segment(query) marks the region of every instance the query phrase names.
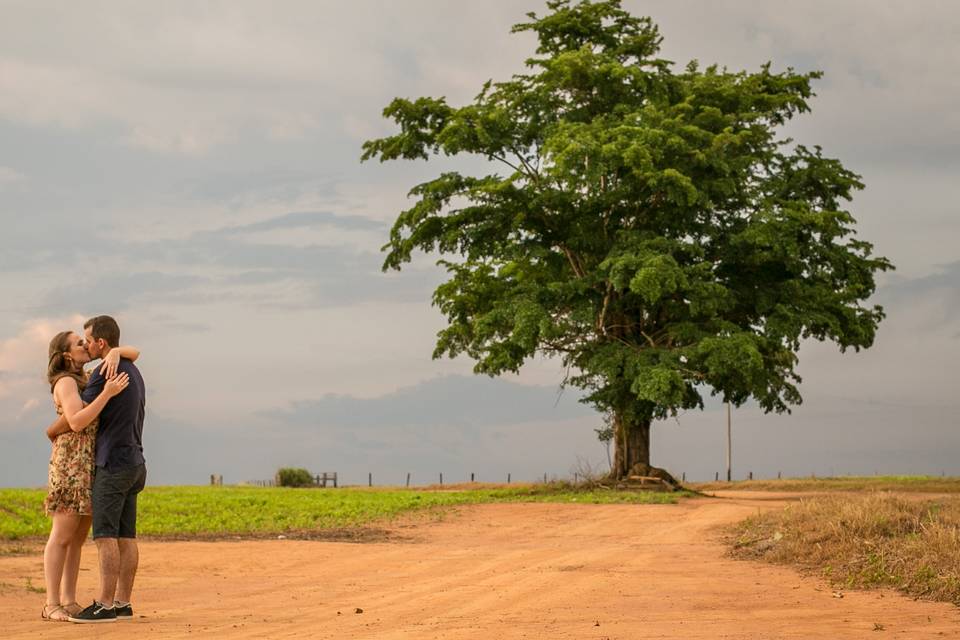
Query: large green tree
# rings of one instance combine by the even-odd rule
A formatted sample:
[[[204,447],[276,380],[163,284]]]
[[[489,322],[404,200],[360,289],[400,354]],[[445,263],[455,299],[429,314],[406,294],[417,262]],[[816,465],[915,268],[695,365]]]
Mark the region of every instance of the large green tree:
[[[417,251],[440,253],[450,278],[436,289],[433,299],[450,323],[439,334],[434,356],[466,354],[476,361],[475,372],[493,375],[516,370],[535,353],[561,357],[571,373],[566,382],[587,392],[584,399],[609,418],[615,437],[614,477],[649,472],[651,423],[702,404],[706,391],[738,406],[752,398],[766,411],[784,412],[800,401],[797,352],[803,339],[831,340],[842,350],[871,346],[883,310],[864,303],[875,290],[874,273],[892,267],[886,258],[871,256],[871,244],[855,238],[853,217],[843,206],[862,185],[858,176],[821,152],[786,140],[779,129],[792,117],[808,110],[812,82],[820,73],[773,72],[769,63],[752,74],[690,63],[682,70],[658,56],[661,37],[651,19],[630,15],[617,0],[590,2],[551,1],[548,13],[512,27],[514,32],[533,32],[540,43],[526,73],[503,82],[487,82],[472,103],[455,108],[441,98],[395,99],[383,112],[400,126],[398,134],[364,143],[363,159],[396,160],[472,154],[492,161],[488,176],[447,172],[412,189],[415,204],[399,214],[387,244],[384,269],[399,269]]]

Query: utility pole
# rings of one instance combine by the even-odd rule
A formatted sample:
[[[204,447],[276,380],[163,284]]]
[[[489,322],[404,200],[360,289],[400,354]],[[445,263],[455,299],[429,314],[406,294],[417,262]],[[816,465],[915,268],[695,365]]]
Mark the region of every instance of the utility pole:
[[[731,470],[731,407],[730,402],[727,402],[727,440],[726,455],[727,477],[727,481],[730,482],[732,477]]]

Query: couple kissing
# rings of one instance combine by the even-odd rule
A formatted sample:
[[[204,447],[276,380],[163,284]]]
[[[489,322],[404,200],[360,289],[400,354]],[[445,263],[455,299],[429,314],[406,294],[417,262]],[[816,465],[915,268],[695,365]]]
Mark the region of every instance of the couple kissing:
[[[58,417],[45,432],[52,443],[45,510],[52,520],[51,532],[44,551],[44,571],[46,586],[46,603],[41,613],[44,620],[83,623],[111,622],[132,619],[131,593],[140,559],[136,538],[137,496],[145,485],[146,472],[141,441],[145,408],[145,385],[134,362],[140,355],[136,348],[120,345],[120,328],[111,316],[97,316],[85,322],[82,336],[70,330],[57,334],[50,342],[47,375]],[[92,527],[99,558],[99,585],[97,598],[85,608],[78,604],[76,593],[82,547]],[[103,363],[87,374],[83,366],[99,358]]]

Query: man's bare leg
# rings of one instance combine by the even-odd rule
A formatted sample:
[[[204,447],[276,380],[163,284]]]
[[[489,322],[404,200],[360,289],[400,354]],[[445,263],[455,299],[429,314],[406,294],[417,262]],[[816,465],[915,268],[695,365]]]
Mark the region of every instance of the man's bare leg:
[[[116,592],[116,600],[128,604],[131,600],[131,596],[139,561],[139,553],[136,539],[132,538],[118,538],[119,552],[119,577]]]
[[[112,607],[117,588],[120,571],[120,552],[117,538],[96,538],[96,544],[98,549],[100,573],[100,589],[98,601],[106,608]]]

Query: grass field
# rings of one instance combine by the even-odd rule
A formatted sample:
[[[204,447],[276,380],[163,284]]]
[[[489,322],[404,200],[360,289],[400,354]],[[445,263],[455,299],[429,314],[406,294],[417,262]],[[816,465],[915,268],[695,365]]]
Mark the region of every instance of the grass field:
[[[138,533],[144,536],[171,537],[212,537],[298,533],[359,527],[418,510],[434,510],[458,505],[498,502],[662,503],[672,503],[685,494],[652,492],[621,492],[579,489],[561,483],[506,487],[448,488],[437,490],[371,489],[362,488],[304,489],[238,487],[150,487],[140,496]],[[50,524],[41,507],[46,492],[41,489],[0,489],[0,540],[16,540],[47,535]]]

